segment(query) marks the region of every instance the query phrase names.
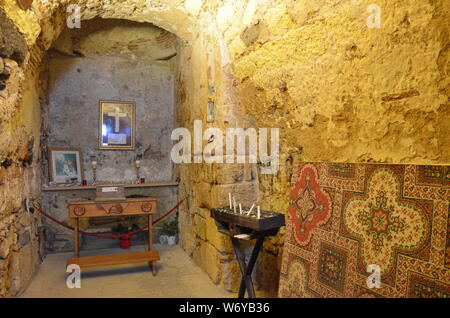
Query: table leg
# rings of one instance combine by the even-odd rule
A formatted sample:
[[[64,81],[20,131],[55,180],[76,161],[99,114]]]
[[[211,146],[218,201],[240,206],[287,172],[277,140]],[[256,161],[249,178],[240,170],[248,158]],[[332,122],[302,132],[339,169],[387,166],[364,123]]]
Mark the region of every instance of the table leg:
[[[74,237],[74,255],[77,259],[79,256],[79,218],[75,218],[75,222]]]
[[[151,213],[148,217],[148,250],[151,251],[152,249],[152,232],[153,216]],[[150,268],[151,266],[153,276],[156,276],[157,273],[156,268],[156,263],[154,260],[153,262],[149,262]]]
[[[247,287],[247,289],[250,298],[256,298],[252,280],[251,281],[251,276],[259,254],[264,242],[264,237],[260,237],[262,238],[258,238],[256,243],[254,247],[249,261],[247,265],[246,274],[246,285],[249,286],[250,282],[251,290]]]
[[[231,238],[237,259],[240,266],[241,271],[242,275],[238,298],[244,298],[246,289],[250,298],[256,298],[254,287],[251,277],[252,272],[258,256],[264,241],[264,237],[262,237],[257,239],[257,241],[254,247],[249,261],[247,265],[245,263],[245,256],[241,253],[239,245],[239,240],[235,238]]]
[[[232,243],[238,263],[242,274],[240,286],[238,296],[238,298],[244,298],[245,294],[246,285],[246,281],[245,277],[246,267],[244,258],[246,258],[242,254],[240,250],[239,244],[239,240],[235,238],[231,237]]]

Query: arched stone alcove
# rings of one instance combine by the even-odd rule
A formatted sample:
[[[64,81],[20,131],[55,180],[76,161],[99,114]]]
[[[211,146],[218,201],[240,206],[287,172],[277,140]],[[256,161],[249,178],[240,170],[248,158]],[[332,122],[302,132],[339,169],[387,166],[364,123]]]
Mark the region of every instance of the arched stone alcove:
[[[11,214],[11,219],[4,225],[15,227],[17,218],[25,218],[24,227],[11,232],[9,244],[18,239],[22,230],[29,235],[31,244],[17,245],[15,250],[5,250],[3,265],[11,269],[4,272],[2,294],[13,295],[21,291],[27,284],[43,256],[45,237],[43,222],[37,214],[29,215],[24,211],[22,203],[25,198],[41,200],[41,184],[48,177],[40,172],[40,167],[45,157],[47,137],[41,118],[41,108],[47,103],[45,94],[47,79],[42,67],[48,62],[46,55],[66,27],[66,20],[72,12],[67,10],[69,4],[74,2],[34,2],[32,10],[25,12],[20,10],[9,0],[3,9],[15,25],[17,36],[29,49],[23,53],[24,64],[15,66],[16,78],[9,79],[5,93],[10,99],[3,102],[2,106],[12,111],[8,121],[12,126],[2,126],[4,132],[21,136],[17,139],[7,138],[11,146],[23,149],[33,154],[32,159],[24,159],[17,149],[17,155],[2,150],[1,159],[11,160],[11,168],[5,169],[5,179],[13,173],[18,186],[25,190],[18,193],[13,190],[6,193],[5,202],[11,202],[15,195],[16,207],[5,207],[6,215]],[[97,19],[125,20],[152,24],[178,36],[178,66],[176,73],[176,104],[175,125],[192,129],[194,120],[199,119],[206,122],[207,105],[211,87],[216,91],[215,100],[217,106],[215,127],[239,126],[240,117],[233,112],[236,96],[231,67],[222,40],[215,40],[221,34],[210,27],[203,28],[194,14],[198,14],[200,9],[191,4],[181,10],[179,1],[148,1],[143,7],[139,2],[78,1],[82,15],[81,25]],[[220,168],[197,164],[178,167],[174,178],[180,179],[179,198],[188,198],[180,210],[180,244],[185,250],[208,274],[212,280],[228,289],[236,289],[239,277],[239,270],[232,254],[231,245],[216,231],[214,222],[208,219],[208,208],[217,204],[229,186],[220,187],[220,183],[229,183],[234,176],[223,173],[217,178]],[[256,200],[257,191],[254,175],[248,171],[245,183],[236,185],[238,191],[249,194]],[[240,174],[243,167],[229,169],[230,173]],[[215,190],[213,199],[210,192],[213,186]],[[26,177],[27,173],[32,175],[33,181]],[[29,160],[26,167],[20,163]]]

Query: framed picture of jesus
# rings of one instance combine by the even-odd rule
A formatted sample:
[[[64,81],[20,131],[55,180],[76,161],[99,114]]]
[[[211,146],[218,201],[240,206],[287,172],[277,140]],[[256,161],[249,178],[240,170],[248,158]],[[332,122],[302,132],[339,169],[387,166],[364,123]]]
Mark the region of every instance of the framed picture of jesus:
[[[49,154],[49,162],[50,182],[61,184],[76,183],[81,184],[84,177],[82,152],[80,148],[48,148]]]
[[[105,101],[100,101],[99,110],[100,108],[99,121],[99,148],[107,150],[134,150],[135,146],[135,129],[136,107],[135,102]]]

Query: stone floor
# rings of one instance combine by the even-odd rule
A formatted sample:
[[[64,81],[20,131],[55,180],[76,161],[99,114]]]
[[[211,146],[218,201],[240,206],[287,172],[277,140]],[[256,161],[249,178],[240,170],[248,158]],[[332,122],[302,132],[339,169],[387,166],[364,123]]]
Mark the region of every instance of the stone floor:
[[[220,298],[235,297],[235,295],[226,291],[222,288],[213,284],[206,273],[192,261],[184,251],[179,246],[158,245],[154,248],[160,252],[161,259],[158,265],[158,273],[156,277],[152,276],[149,266],[145,264],[137,264],[129,266],[114,266],[103,269],[83,270],[81,277],[81,289],[69,289],[66,285],[67,274],[65,268],[67,260],[73,254],[53,254],[47,255],[40,269],[31,282],[30,287],[19,297],[37,298],[41,297],[60,298],[69,298],[86,297],[93,298],[112,297],[117,298],[137,297],[160,298],[194,298],[209,297]],[[120,253],[125,251],[118,249],[109,249],[105,250],[80,252],[83,256]],[[144,251],[143,245],[130,248],[130,251]]]

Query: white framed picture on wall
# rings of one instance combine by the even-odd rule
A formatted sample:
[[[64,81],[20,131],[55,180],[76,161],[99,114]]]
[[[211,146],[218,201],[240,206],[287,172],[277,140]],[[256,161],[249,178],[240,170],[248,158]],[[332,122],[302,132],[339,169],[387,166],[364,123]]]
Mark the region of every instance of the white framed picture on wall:
[[[49,148],[49,162],[50,178],[50,182],[62,184],[71,183],[81,183],[84,177],[83,164],[82,153],[81,149],[77,148]]]

